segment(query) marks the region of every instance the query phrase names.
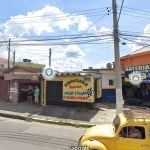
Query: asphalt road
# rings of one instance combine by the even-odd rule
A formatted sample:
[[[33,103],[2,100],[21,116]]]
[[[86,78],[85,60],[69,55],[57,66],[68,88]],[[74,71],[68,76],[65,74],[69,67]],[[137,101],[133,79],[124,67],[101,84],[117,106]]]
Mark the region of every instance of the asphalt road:
[[[77,128],[69,126],[62,126],[56,125],[46,124],[31,122],[27,122],[19,120],[0,117],[0,150],[69,150],[71,146],[75,145],[76,147],[79,137],[85,132],[85,128]]]

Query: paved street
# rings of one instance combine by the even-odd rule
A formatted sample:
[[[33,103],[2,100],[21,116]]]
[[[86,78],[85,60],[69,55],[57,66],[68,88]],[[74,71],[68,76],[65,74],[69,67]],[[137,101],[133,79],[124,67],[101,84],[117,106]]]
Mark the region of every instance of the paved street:
[[[77,142],[80,136],[84,133],[85,129],[83,128],[77,128],[69,126],[64,126],[44,124],[39,123],[35,122],[27,122],[19,120],[11,119],[0,117],[0,150],[14,150],[18,149],[23,150],[53,150],[51,149],[60,150],[69,150],[70,147],[77,144]]]

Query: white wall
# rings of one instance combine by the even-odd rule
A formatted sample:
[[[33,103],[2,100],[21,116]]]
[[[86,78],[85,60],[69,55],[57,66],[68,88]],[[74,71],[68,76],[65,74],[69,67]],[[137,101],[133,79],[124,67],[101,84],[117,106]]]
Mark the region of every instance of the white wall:
[[[102,73],[102,89],[114,89],[115,87],[115,74],[113,72],[109,72],[107,73]],[[112,80],[113,81],[113,85],[109,85],[109,80]]]
[[[8,68],[8,62],[0,62],[0,68]],[[13,66],[12,62],[11,64],[10,62],[10,68],[14,67]]]

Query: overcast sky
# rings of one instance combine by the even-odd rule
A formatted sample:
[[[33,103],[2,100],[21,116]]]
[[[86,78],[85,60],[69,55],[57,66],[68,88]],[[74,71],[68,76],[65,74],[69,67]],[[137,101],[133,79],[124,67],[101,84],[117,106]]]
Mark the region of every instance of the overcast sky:
[[[8,58],[8,42],[10,38],[11,59],[14,50],[16,53],[16,61],[21,61],[25,58],[30,59],[34,62],[48,65],[49,61],[49,50],[51,47],[51,66],[59,71],[70,71],[81,70],[90,67],[97,68],[106,67],[106,63],[113,62],[114,60],[113,36],[112,32],[113,28],[112,5],[112,0],[77,0],[73,1],[69,0],[29,0],[31,1],[23,0],[6,0],[1,2],[0,9],[0,38],[1,36],[0,57]],[[123,6],[122,3],[122,0],[117,0],[118,12],[118,16],[121,15],[118,22],[120,35],[120,55],[123,56],[128,54],[133,51],[145,46],[150,42],[149,38],[150,28],[150,0],[138,0],[134,1],[128,0],[124,0]],[[122,6],[122,11],[120,12],[121,4]]]

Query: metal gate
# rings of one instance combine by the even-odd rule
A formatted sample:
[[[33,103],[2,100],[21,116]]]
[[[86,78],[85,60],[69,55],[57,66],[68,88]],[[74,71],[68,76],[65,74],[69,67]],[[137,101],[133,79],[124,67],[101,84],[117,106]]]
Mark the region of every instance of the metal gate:
[[[47,105],[53,104],[55,105],[59,105],[63,104],[62,96],[63,88],[63,82],[61,81],[49,81],[47,82],[46,95],[46,101]]]
[[[9,91],[10,81],[2,80],[0,80],[0,100],[2,100],[7,101],[9,98]]]

